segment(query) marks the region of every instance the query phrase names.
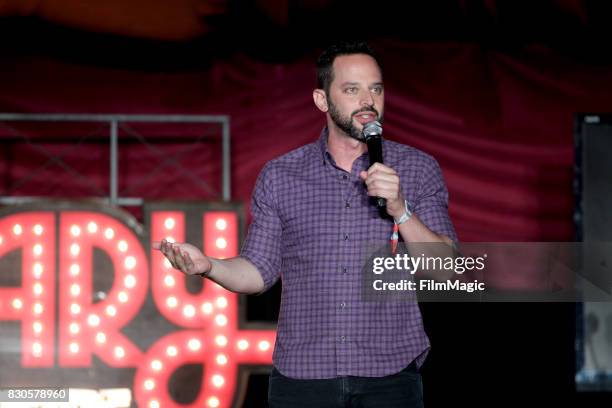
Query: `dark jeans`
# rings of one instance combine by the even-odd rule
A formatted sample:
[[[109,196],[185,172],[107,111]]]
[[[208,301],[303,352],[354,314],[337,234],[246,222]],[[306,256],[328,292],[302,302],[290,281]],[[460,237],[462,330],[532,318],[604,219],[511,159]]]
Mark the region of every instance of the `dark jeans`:
[[[274,366],[269,378],[268,398],[269,408],[358,408],[423,408],[421,375],[413,362],[399,373],[383,377],[364,377],[348,376],[329,379],[293,379],[282,375]]]

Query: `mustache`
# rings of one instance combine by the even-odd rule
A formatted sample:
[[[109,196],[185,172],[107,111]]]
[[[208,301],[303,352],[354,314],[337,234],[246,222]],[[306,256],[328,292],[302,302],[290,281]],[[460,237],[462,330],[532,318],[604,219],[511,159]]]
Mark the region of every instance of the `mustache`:
[[[354,111],[351,113],[351,117],[352,117],[357,114],[363,112],[373,112],[376,114],[377,118],[381,116],[380,115],[378,111],[372,106],[373,107],[365,107],[358,110]]]

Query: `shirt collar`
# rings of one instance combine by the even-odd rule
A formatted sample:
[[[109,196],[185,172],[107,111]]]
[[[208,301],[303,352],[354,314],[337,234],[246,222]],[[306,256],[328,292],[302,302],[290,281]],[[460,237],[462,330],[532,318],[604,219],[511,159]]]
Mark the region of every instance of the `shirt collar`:
[[[321,156],[323,166],[329,161],[331,164],[335,164],[334,159],[328,151],[327,147],[328,137],[328,129],[326,125],[322,130],[318,139],[317,143]],[[383,148],[383,156],[385,151],[386,140],[382,137],[381,137]],[[357,160],[367,158],[367,152],[357,158]]]

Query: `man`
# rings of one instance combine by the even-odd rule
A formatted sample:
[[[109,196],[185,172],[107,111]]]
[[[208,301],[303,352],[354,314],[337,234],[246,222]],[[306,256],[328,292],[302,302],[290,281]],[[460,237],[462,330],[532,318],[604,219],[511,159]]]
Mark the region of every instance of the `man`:
[[[370,166],[362,131],[364,124],[374,120],[383,121],[384,89],[381,69],[371,49],[364,43],[340,43],[324,51],[317,63],[318,88],[313,91],[314,104],[326,117],[327,124],[317,142],[304,146],[268,163],[259,175],[253,194],[252,207],[253,220],[239,258],[224,260],[211,259],[189,244],[172,244],[164,241],[158,246],[176,268],[188,274],[201,274],[234,292],[255,294],[266,291],[282,276],[282,295],[268,396],[271,407],[422,407],[422,386],[419,371],[429,348],[429,341],[424,331],[418,304],[414,302],[365,302],[360,295],[365,243],[387,243],[395,224],[404,242],[441,242],[451,245],[456,238],[447,210],[447,193],[438,164],[431,156],[410,147],[383,140],[383,163]],[[386,218],[369,201],[369,196],[386,198]]]

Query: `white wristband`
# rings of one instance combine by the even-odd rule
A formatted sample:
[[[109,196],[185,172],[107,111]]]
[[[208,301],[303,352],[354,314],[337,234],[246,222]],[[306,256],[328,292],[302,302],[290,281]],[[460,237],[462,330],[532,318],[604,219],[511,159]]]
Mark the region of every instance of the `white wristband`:
[[[394,218],[394,221],[396,225],[400,225],[404,223],[409,220],[412,216],[412,213],[409,207],[407,200],[405,200],[405,211],[399,219],[400,220],[395,220]]]

